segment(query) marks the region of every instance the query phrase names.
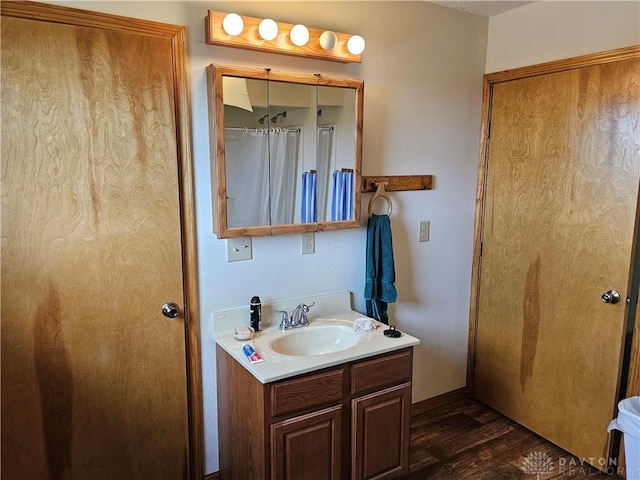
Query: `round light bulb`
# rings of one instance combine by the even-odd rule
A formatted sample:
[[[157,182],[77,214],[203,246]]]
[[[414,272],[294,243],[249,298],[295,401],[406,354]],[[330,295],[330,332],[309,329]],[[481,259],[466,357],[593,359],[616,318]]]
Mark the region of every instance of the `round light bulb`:
[[[364,38],[358,35],[354,35],[349,38],[347,45],[347,49],[351,54],[355,55],[359,55],[364,51],[365,47],[365,43]]]
[[[243,21],[241,16],[235,13],[229,13],[224,17],[223,22],[223,28],[226,33],[231,36],[238,36],[243,31],[244,25]]]
[[[334,32],[330,31],[324,31],[320,37],[319,42],[321,46],[324,50],[332,50],[336,45],[338,40],[337,36]]]
[[[304,46],[308,42],[309,38],[309,32],[306,26],[298,24],[292,27],[289,35],[291,40],[294,45],[299,46]]]
[[[278,34],[278,28],[277,24],[274,20],[266,18],[262,20],[259,25],[258,30],[261,37],[265,40],[270,41],[276,38]]]

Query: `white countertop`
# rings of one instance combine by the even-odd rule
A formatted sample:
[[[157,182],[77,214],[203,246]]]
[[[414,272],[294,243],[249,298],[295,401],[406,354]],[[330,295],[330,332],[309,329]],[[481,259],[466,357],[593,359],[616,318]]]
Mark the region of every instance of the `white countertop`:
[[[253,339],[248,341],[238,341],[234,336],[236,326],[249,326],[249,307],[218,312],[213,315],[213,337],[217,344],[234,358],[262,383],[267,383],[324,368],[420,344],[418,339],[404,332],[399,338],[386,337],[382,332],[390,327],[376,321],[377,329],[370,332],[358,333],[358,343],[341,351],[311,356],[285,355],[275,352],[266,346],[273,339],[309,328],[305,327],[283,331],[278,329],[279,317],[272,315],[273,307],[290,312],[299,303],[317,303],[311,309],[308,316],[310,326],[330,324],[352,325],[353,321],[364,316],[350,308],[350,292],[337,292],[337,293],[312,296],[262,306],[263,330],[256,333]],[[247,343],[251,344],[265,361],[252,365],[242,351],[242,346]]]

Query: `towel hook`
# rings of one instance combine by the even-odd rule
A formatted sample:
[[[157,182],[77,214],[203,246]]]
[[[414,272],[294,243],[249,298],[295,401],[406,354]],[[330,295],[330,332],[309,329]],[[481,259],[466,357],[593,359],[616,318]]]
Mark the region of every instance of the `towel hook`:
[[[368,206],[368,213],[370,217],[372,214],[374,201],[378,198],[382,198],[386,200],[388,208],[387,211],[387,216],[391,217],[392,209],[392,202],[385,190],[385,185],[387,185],[387,181],[374,184],[378,187],[376,191],[370,200]]]

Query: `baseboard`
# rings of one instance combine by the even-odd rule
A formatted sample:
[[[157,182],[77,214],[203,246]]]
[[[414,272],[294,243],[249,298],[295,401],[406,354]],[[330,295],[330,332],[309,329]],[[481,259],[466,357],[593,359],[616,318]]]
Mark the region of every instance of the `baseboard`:
[[[203,480],[218,480],[220,479],[220,475],[219,472],[213,472],[215,473],[206,474],[203,478]]]
[[[412,404],[412,415],[418,415],[455,402],[463,399],[468,398],[466,386],[419,402]]]

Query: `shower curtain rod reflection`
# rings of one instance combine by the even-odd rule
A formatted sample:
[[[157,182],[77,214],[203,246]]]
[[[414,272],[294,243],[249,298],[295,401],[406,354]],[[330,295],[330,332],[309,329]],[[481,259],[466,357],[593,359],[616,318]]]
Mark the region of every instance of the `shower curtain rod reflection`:
[[[298,134],[301,132],[301,128],[279,127],[258,128],[233,127],[225,127],[225,130],[233,131],[248,132],[256,133],[269,131],[272,132],[281,131],[285,131]]]

